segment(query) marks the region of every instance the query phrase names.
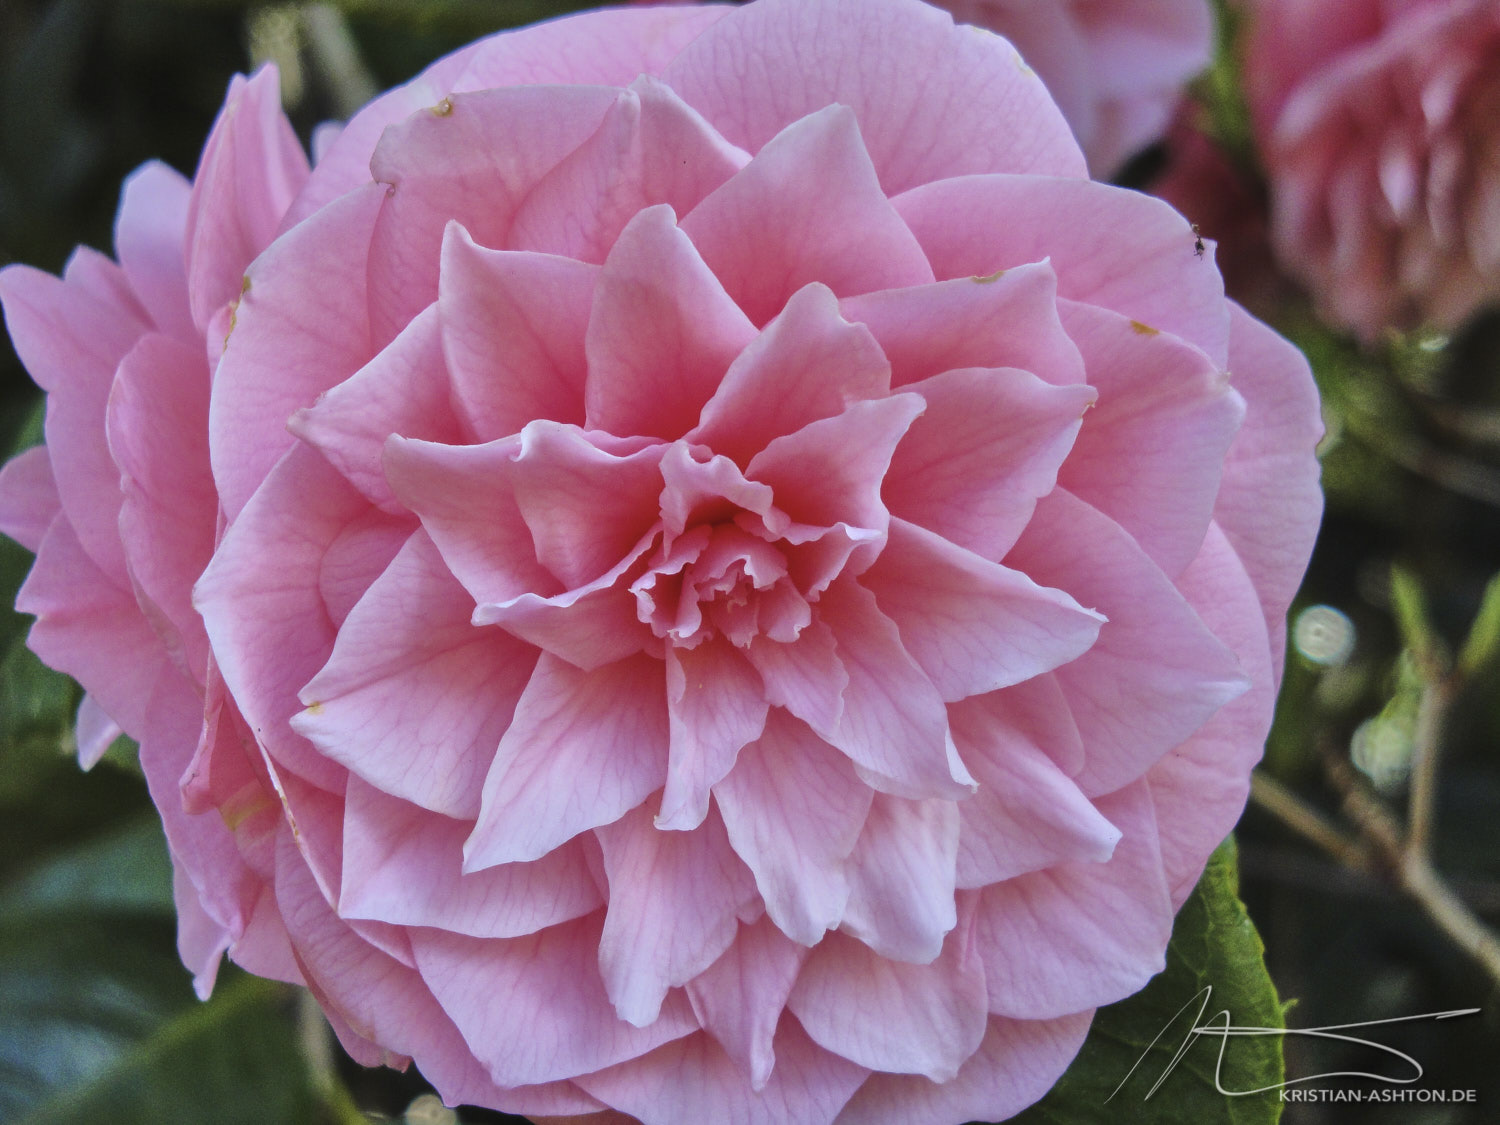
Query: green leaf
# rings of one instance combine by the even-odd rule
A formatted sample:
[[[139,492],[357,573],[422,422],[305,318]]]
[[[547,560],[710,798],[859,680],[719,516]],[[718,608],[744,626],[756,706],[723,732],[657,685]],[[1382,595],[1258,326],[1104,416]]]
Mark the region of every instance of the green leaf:
[[[1191,1028],[1214,1026],[1213,1017],[1227,1010],[1235,1027],[1284,1028],[1284,1011],[1264,964],[1264,947],[1238,896],[1237,855],[1232,837],[1216,850],[1196,888],[1177,915],[1165,968],[1141,993],[1099,1011],[1079,1055],[1055,1088],[1043,1100],[1014,1120],[1021,1125],[1079,1125],[1083,1123],[1150,1125],[1269,1125],[1279,1120],[1281,1105],[1277,1091],[1233,1097],[1221,1093],[1215,1082],[1221,1037],[1192,1035]],[[1241,1091],[1273,1086],[1284,1079],[1281,1036],[1231,1037],[1218,1078],[1224,1090]],[[1173,1068],[1178,1048],[1189,1040],[1186,1052]],[[1201,1018],[1202,990],[1212,989]]]
[[[213,1000],[200,1004],[176,955],[168,861],[159,823],[154,817],[137,819],[43,859],[0,889],[0,1119],[11,1125],[72,1125],[93,1120],[118,1125],[211,1121],[218,1125],[314,1125],[332,1120],[302,1054],[291,989],[226,969]]]
[[[1484,668],[1500,650],[1500,575],[1496,575],[1487,585],[1477,614],[1462,648],[1458,661],[1458,672],[1461,677],[1469,678]]]

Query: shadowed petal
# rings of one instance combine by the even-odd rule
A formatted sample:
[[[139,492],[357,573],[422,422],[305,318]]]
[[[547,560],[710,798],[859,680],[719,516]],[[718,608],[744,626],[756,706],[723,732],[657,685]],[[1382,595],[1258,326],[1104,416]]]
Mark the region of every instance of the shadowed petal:
[[[849,863],[850,897],[840,929],[885,957],[921,965],[929,964],[940,955],[945,937],[957,924],[954,891],[960,823],[957,805],[949,799],[909,800],[877,793]]]

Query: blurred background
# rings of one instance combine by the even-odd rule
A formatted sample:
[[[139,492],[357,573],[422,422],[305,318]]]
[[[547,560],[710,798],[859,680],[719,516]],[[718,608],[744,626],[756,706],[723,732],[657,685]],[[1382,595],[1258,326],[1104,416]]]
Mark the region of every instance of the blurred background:
[[[1292,621],[1285,689],[1263,770],[1239,832],[1242,890],[1293,1027],[1319,1027],[1479,1007],[1477,1016],[1390,1026],[1379,1038],[1422,1062],[1426,1088],[1475,1091],[1474,1104],[1289,1105],[1287,1122],[1472,1123],[1500,1120],[1500,955],[1482,950],[1500,924],[1500,597],[1487,591],[1500,567],[1500,310],[1482,308],[1451,332],[1389,332],[1361,343],[1320,321],[1306,295],[1280,271],[1265,234],[1266,187],[1242,100],[1233,11],[1220,8],[1219,58],[1194,84],[1169,136],[1131,161],[1116,179],[1167,196],[1214,240],[1232,293],[1305,347],[1325,398],[1327,519]],[[366,1072],[343,1058],[316,1009],[291,990],[227,970],[211,1003],[199,1005],[175,954],[170,877],[157,819],[125,743],[87,775],[76,768],[69,725],[78,689],[39,664],[22,645],[28,620],[9,610],[31,557],[0,539],[0,1122],[150,1121],[451,1123],[507,1120],[497,1113],[443,1110],[416,1073]],[[477,35],[584,6],[540,0],[345,0],[339,4],[255,5],[225,0],[0,0],[0,259],[58,271],[77,242],[108,251],[120,180],[144,159],[160,158],[190,176],[231,75],[274,59],[281,68],[285,105],[303,136]],[[39,397],[5,340],[0,340],[0,451],[39,438]],[[1383,1067],[1379,1056],[1325,1040],[1288,1039],[1288,1075]]]

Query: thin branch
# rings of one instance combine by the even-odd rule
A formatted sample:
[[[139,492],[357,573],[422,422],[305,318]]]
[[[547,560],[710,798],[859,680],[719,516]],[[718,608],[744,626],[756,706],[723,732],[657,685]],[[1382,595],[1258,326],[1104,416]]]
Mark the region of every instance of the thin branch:
[[[1328,818],[1270,775],[1258,770],[1251,774],[1250,800],[1289,828],[1330,855],[1345,867],[1356,870],[1368,867],[1366,853],[1357,841],[1342,831]]]
[[[1435,681],[1429,680],[1420,699],[1414,734],[1409,789],[1408,815],[1405,848],[1409,856],[1429,857],[1436,813],[1438,768],[1448,708],[1455,693],[1452,677],[1447,676]]]

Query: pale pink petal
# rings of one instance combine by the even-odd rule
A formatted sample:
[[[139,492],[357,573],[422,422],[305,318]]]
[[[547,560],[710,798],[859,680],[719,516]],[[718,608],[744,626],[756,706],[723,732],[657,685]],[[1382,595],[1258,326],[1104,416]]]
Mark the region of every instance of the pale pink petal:
[[[78,707],[75,722],[75,740],[77,744],[80,767],[85,770],[91,769],[123,733],[122,729],[108,716],[92,696],[85,693]]]
[[[457,223],[449,225],[444,238],[439,286],[443,351],[451,378],[453,399],[481,440],[490,440],[516,433],[528,422],[540,418],[579,425],[584,421],[583,391],[587,368],[584,341],[598,269],[563,257],[486,249],[477,245]]]
[[[1099,809],[1123,834],[1108,862],[1061,864],[979,890],[978,941],[988,983],[991,1012],[1022,1019],[1050,1019],[1117,1000],[1136,992],[1165,966],[1164,951],[1171,935],[1174,910],[1162,868],[1157,821],[1148,787],[1143,780],[1095,801]]]
[[[438,295],[440,249],[448,222],[458,220],[481,245],[503,246],[519,205],[543,176],[594,132],[618,94],[608,88],[578,85],[561,87],[514,86],[450,94],[428,110],[420,110],[384,131],[370,160],[370,175],[387,189],[371,240],[369,288],[375,340],[386,340]]]
[[[974,939],[973,913],[949,935],[941,954],[927,965],[885,959],[860,942],[840,934],[829,935],[810,953],[787,1004],[815,1042],[843,1057],[877,1072],[919,1074],[941,1083],[952,1079],[983,1039],[987,1024],[985,972]]]
[[[271,243],[281,226],[282,217],[308,177],[308,161],[281,107],[278,71],[268,64],[249,79],[235,76],[198,165],[186,219],[186,268],[193,321],[201,334],[217,311],[240,295],[242,277],[249,263]]]
[[[173,863],[173,898],[177,921],[177,947],[180,959],[193,975],[194,992],[200,1000],[208,1000],[212,993],[219,967],[231,941],[230,933],[205,910],[199,894],[174,856]]]
[[[185,229],[191,186],[178,172],[157,160],[142,165],[125,180],[114,232],[114,244],[119,261],[134,292],[158,329],[200,349],[201,334],[192,319],[185,255]]]
[[[729,511],[742,511],[756,514],[765,528],[775,535],[786,529],[786,516],[774,510],[772,490],[765,484],[746,480],[740,468],[727,457],[716,453],[705,460],[696,459],[707,454],[706,448],[683,441],[673,443],[662,455],[661,470],[664,487],[660,497],[661,515],[665,529],[674,537],[682,535],[689,526],[713,522],[713,516]]]
[[[669,989],[680,987],[714,963],[731,946],[738,928],[737,914],[756,897],[755,884],[748,870],[731,848],[721,820],[713,814],[690,832],[665,832],[654,826],[648,808],[641,806],[596,831],[609,884],[609,903],[599,947],[599,968],[617,1016],[636,1027],[647,1027],[657,1019]]]
[[[683,231],[676,226],[671,209],[663,205],[641,211],[626,225],[600,272],[586,339],[589,372],[586,393],[588,426],[620,435],[644,434],[673,440],[691,429],[733,360],[755,337],[755,329],[738,308]]]
[[[1062,297],[1107,308],[1196,345],[1220,368],[1227,362],[1228,316],[1220,274],[1210,259],[1195,254],[1196,238],[1188,222],[1166,203],[1146,195],[1091,181],[1035,176],[991,176],[963,177],[922,187],[893,200],[896,208],[917,237],[939,278],[986,276],[997,270],[1050,258]]]
[[[0,296],[11,341],[30,376],[49,394],[44,428],[57,494],[83,548],[98,567],[120,584],[126,581],[125,562],[117,524],[121,500],[118,469],[109,457],[104,424],[107,402],[117,366],[150,324],[129,298],[122,272],[105,258],[82,250],[75,253],[63,280],[19,264],[0,271]]]
[[[1245,415],[1244,403],[1229,386],[1228,378],[1202,352],[1173,336],[1149,331],[1109,310],[1062,300],[1063,321],[1081,350],[1100,400],[1085,418],[1080,436],[1058,476],[1059,484],[1119,523],[1167,575],[1176,576],[1197,552],[1217,496],[1226,453]]]
[[[443,334],[437,305],[432,305],[414,318],[394,341],[351,377],[324,394],[312,406],[295,412],[286,426],[297,437],[313,445],[366,497],[387,511],[398,513],[407,510],[392,492],[382,467],[386,439],[393,434],[434,442],[456,444],[468,435],[453,410],[443,352]]]
[[[1226,705],[1200,729],[1151,768],[1145,776],[1157,807],[1163,865],[1175,907],[1191,892],[1211,851],[1236,823],[1248,796],[1250,770],[1261,757],[1275,704],[1275,673],[1280,667],[1279,652],[1273,650],[1255,609],[1257,593],[1222,531],[1215,525],[1211,529],[1198,558],[1181,575],[1177,584],[1211,630],[1234,651],[1252,681],[1251,691]]]
[[[977,172],[1036,172],[1072,176],[1086,176],[1082,155],[1041,81],[1023,65],[1009,42],[971,27],[954,27],[947,13],[889,0],[773,0],[733,13],[686,49],[666,70],[664,79],[732,141],[755,153],[788,124],[835,101],[854,108],[886,190],[893,193],[928,181]]]
[[[869,327],[891,364],[893,385],[901,386],[958,368],[1016,368],[1031,372],[1050,384],[1060,386],[1085,382],[1083,362],[1059,319],[1057,308],[1057,277],[1046,261],[1016,266],[993,275],[953,279],[915,287],[877,291],[844,299],[840,304],[844,317]]]
[[[531,532],[536,559],[569,589],[594,580],[616,566],[657,522],[662,479],[658,466],[664,450],[659,445],[619,453],[597,446],[585,431],[557,423],[537,420],[521,431],[519,448],[507,467],[516,503]]]
[[[732,772],[714,788],[715,797],[735,851],[751,869],[770,918],[791,940],[810,947],[842,919],[848,894],[846,860],[855,847],[872,801],[871,792],[855,775],[848,762],[802,723],[775,709],[768,716],[764,735],[742,751]]]
[[[904,645],[945,700],[950,702],[1015,684],[1074,660],[1095,642],[1103,617],[1082,607],[1065,592],[1039,586],[1024,574],[992,562],[900,518],[891,521],[887,546],[860,583],[873,594],[879,607],[896,625]]]
[[[44,444],[23,451],[0,467],[0,531],[32,552],[37,551],[51,524],[61,510],[49,454]]]
[[[924,400],[915,394],[902,393],[885,398],[853,402],[838,415],[813,421],[791,434],[775,438],[750,460],[745,475],[772,487],[778,508],[800,522],[820,528],[842,523],[883,533],[889,516],[881,497],[881,484],[898,443],[925,408]]]
[[[827,625],[815,618],[792,643],[781,643],[762,636],[756,638],[745,652],[747,658],[760,674],[766,699],[773,705],[783,707],[817,731],[833,732],[842,717],[844,692],[850,679],[838,655],[832,631]]]
[[[390,563],[418,526],[410,516],[394,515],[372,506],[356,516],[333,539],[324,550],[317,575],[318,592],[324,609],[335,628],[341,627],[359,600]]]
[[[327,756],[387,793],[445,815],[473,819],[480,810],[479,791],[496,749],[535,664],[536,650],[498,630],[474,628],[470,623],[474,602],[448,572],[430,539],[418,530],[358,601],[340,630],[327,663],[298,693],[306,708],[292,718],[291,727]]]
[[[968,700],[949,708],[955,742],[980,786],[975,795],[959,804],[961,828],[957,864],[957,886],[976,889],[1059,863],[1077,862],[1100,863],[1108,861],[1122,833],[1105,819],[1049,754],[1060,739],[1056,727],[1070,724],[1063,701],[1038,724],[1035,711],[1020,694],[1035,690],[1027,686]]]
[[[466,1048],[447,1006],[436,999],[421,976],[362,940],[332,912],[294,846],[289,832],[282,832],[278,848],[277,899],[299,960],[319,1001],[338,1012],[356,1035],[415,1059],[430,1079],[455,1101],[476,1101],[499,1104],[491,1099],[502,1097],[481,1062]],[[589,1108],[591,1100],[581,1096],[572,1100],[579,1109]]]
[[[884,957],[920,965],[930,964],[941,952],[945,937],[958,924],[955,902],[956,859],[960,830],[958,808],[951,799],[909,800],[877,793],[848,864],[850,895],[840,929]]]
[[[769,706],[757,671],[738,650],[722,637],[712,637],[693,649],[670,647],[665,657],[670,739],[669,759],[664,792],[656,824],[659,829],[688,829],[697,827],[708,813],[710,789],[730,772],[741,749],[762,735]]]
[[[527,592],[550,594],[562,590],[560,583],[537,560],[532,534],[518,506],[511,474],[514,458],[519,455],[521,440],[519,435],[478,446],[453,446],[393,437],[386,443],[384,471],[397,498],[417,515],[442,554],[444,563],[477,603],[502,603]]]
[[[538,183],[515,217],[508,243],[516,249],[539,251],[591,263],[602,263],[622,230],[637,212],[657,204],[668,204],[677,215],[685,214],[747,162],[750,157],[723,139],[669,88],[644,74],[619,94],[597,131]]]
[[[482,39],[439,60],[412,81],[373,100],[343,128],[334,144],[320,157],[317,170],[287,216],[286,225],[295,223],[344,193],[370,180],[370,158],[385,128],[418,111],[438,106],[445,96],[457,92],[527,84],[547,85],[588,83],[626,87],[640,74],[657,74],[692,38],[727,13],[722,7],[698,6],[623,8],[552,20]]]
[[[413,946],[423,980],[462,1032],[471,1051],[501,1086],[514,1086],[570,1079],[630,1059],[697,1030],[689,1006],[681,992],[669,993],[658,1020],[642,1029],[616,1018],[596,961],[604,917],[597,914],[519,938],[481,940],[424,928],[412,931]],[[545,1013],[545,1018],[525,1018],[527,1013]],[[517,1025],[517,1019],[526,1019],[524,1033]]]
[[[838,415],[852,402],[885,397],[890,390],[890,365],[869,330],[844,320],[831,289],[815,282],[797,291],[778,315],[730,366],[719,388],[704,409],[700,424],[687,434],[687,441],[700,442],[744,467],[771,440],[792,433],[811,422]]]
[[[972,780],[951,750],[946,711],[941,695],[903,646],[896,625],[880,611],[872,595],[851,578],[832,583],[818,602],[819,618],[833,630],[839,658],[849,676],[840,723],[824,736],[861,768],[861,776],[876,789],[909,797],[933,796],[959,799],[973,792]]]
[[[820,281],[841,296],[932,281],[932,275],[919,245],[887,200],[861,138],[855,114],[843,105],[832,105],[790,125],[762,148],[746,167],[684,217],[682,227],[735,302],[756,325],[763,325],[779,312],[793,293],[810,282]]]
[[[785,1018],[780,1025],[775,1040],[778,1061],[765,1086],[757,1091],[737,1064],[708,1033],[700,1033],[681,1038],[629,1064],[580,1077],[578,1084],[601,1100],[654,1125],[699,1125],[710,1121],[724,1125],[779,1125],[791,1121],[803,1125],[829,1125],[869,1071],[818,1047],[792,1018]]]
[[[1057,1082],[1082,1045],[1094,1013],[1090,1010],[1051,1020],[1011,1020],[992,1016],[980,1046],[952,1080],[941,1085],[919,1076],[875,1074],[866,1081],[837,1120],[837,1125],[946,1125],[972,1119],[1002,1122],[1038,1100]]]
[[[210,437],[214,474],[227,519],[235,519],[253,492],[294,439],[286,430],[286,421],[299,409],[311,405],[317,396],[352,375],[373,356],[366,293],[366,259],[372,225],[384,197],[383,189],[373,185],[343,198],[281,238],[246,270],[247,288],[236,287],[238,302],[215,374],[210,419]],[[306,269],[307,260],[319,263],[316,272]]]
[[[144,724],[146,703],[159,672],[168,662],[162,646],[137,606],[134,596],[101,571],[84,550],[67,519],[55,519],[39,547],[35,564],[17,596],[16,610],[37,617],[28,635],[27,646],[51,667],[77,679],[109,717],[133,737],[138,737]]]
[[[1084,384],[1052,386],[1031,373],[1015,369],[958,369],[908,385],[911,391],[921,394],[928,407],[895,450],[882,492],[890,511],[988,559],[1001,560],[1030,519],[1037,499],[1051,491],[1096,392]]]
[[[1046,584],[1067,590],[1084,605],[1095,607],[1108,618],[1090,652],[1053,673],[1063,689],[1086,746],[1087,761],[1075,780],[1088,795],[1111,791],[1138,777],[1163,754],[1203,725],[1219,708],[1244,692],[1250,684],[1233,653],[1212,635],[1195,612],[1133,540],[1107,517],[1060,489],[1039,503],[1034,519],[1006,561]]]
[[[715,963],[685,986],[696,1017],[750,1081],[751,1089],[758,1093],[765,1089],[775,1066],[774,1039],[786,1002],[808,950],[785,937],[768,916],[751,925],[741,926],[733,944]]]
[[[405,926],[426,926],[482,938],[514,938],[591,913],[604,904],[581,843],[565,845],[533,863],[506,864],[466,875],[461,873],[463,842],[471,827],[465,822],[434,814],[387,794],[352,775],[346,794],[343,842],[343,873],[337,912],[346,919],[367,919]]]
[[[142,338],[120,364],[107,408],[106,425],[111,455],[116,464],[124,499],[119,518],[119,533],[124,544],[132,581],[170,653],[196,678],[202,679],[207,659],[207,641],[201,621],[190,603],[191,589],[212,555],[217,524],[218,500],[211,475],[207,437],[209,374],[200,348],[154,332]]]
[[[1214,515],[1246,568],[1260,595],[1271,641],[1274,682],[1279,685],[1284,649],[1286,611],[1299,584],[1322,516],[1322,498],[1318,484],[1319,468],[1313,451],[1322,433],[1316,392],[1306,360],[1292,345],[1236,306],[1232,306],[1230,346],[1231,382],[1249,403],[1246,420],[1228,454]]]
[[[279,764],[313,784],[338,793],[342,788],[346,771],[291,729],[288,721],[301,707],[296,694],[326,663],[334,644],[334,630],[319,589],[308,581],[288,581],[287,575],[316,576],[325,551],[350,524],[368,512],[367,501],[310,447],[297,445],[281,460],[226,535],[194,591],[194,604],[202,616],[225,683],[256,738]],[[277,560],[274,567],[266,567],[268,557]]]
[[[664,678],[661,661],[638,655],[587,673],[544,653],[516,708],[515,719],[504,736],[484,785],[479,823],[465,845],[465,871],[476,871],[498,864],[536,859],[580,833],[616,820],[662,785],[666,769],[669,734]]]

